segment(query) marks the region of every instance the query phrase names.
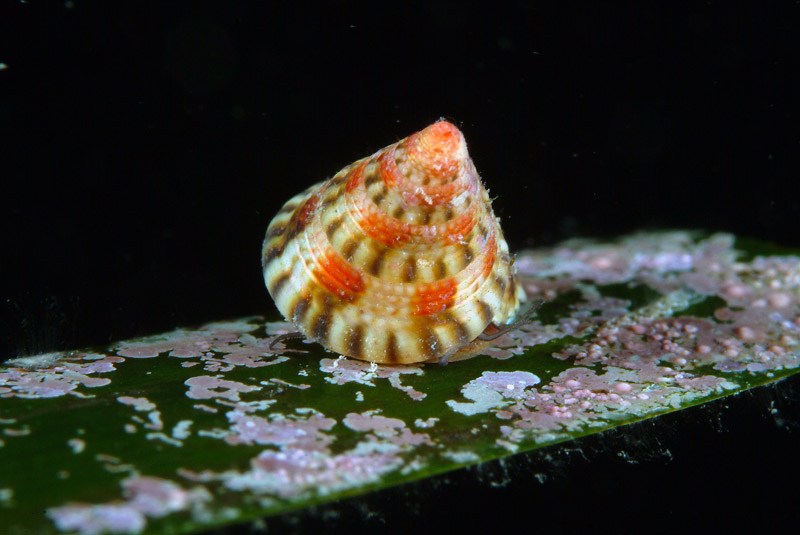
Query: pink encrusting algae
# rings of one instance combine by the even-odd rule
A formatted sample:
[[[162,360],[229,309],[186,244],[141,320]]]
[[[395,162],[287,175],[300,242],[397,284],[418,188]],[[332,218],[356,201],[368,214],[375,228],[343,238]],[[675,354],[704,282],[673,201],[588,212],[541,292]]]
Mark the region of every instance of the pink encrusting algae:
[[[375,387],[375,379],[387,379],[391,386],[406,393],[412,400],[421,400],[425,398],[426,394],[418,391],[411,387],[402,385],[401,380],[401,375],[423,375],[423,370],[418,366],[406,366],[402,365],[388,366],[342,358],[330,359],[320,359],[320,370],[332,374],[324,379],[333,384],[340,384],[355,383]]]
[[[415,433],[408,429],[405,422],[397,418],[388,418],[375,413],[375,411],[369,411],[362,413],[348,413],[341,422],[352,430],[372,433],[377,441],[390,443],[399,446],[417,446],[421,444],[435,445],[426,433]]]
[[[210,493],[202,487],[196,487],[188,491],[171,481],[153,477],[132,477],[122,481],[121,485],[125,499],[113,503],[101,504],[91,504],[73,503],[48,509],[47,516],[52,519],[60,530],[81,533],[81,535],[99,535],[103,533],[140,533],[147,524],[147,518],[159,518],[173,513],[190,509],[204,509],[205,503],[212,500]]]
[[[233,409],[226,414],[231,424],[230,435],[225,438],[226,442],[232,445],[247,444],[272,445],[282,447],[289,447],[307,450],[324,450],[335,439],[327,433],[337,422],[333,419],[324,417],[318,414],[313,414],[308,417],[287,417],[282,414],[275,414],[269,419],[244,413]]]
[[[47,515],[57,530],[81,533],[138,533],[178,512],[200,525],[232,514],[231,499],[261,507],[264,512],[279,511],[282,503],[301,503],[369,487],[390,475],[393,481],[565,439],[691,405],[785,375],[800,366],[800,256],[740,258],[729,235],[716,235],[701,240],[686,232],[629,236],[609,245],[572,241],[549,250],[523,252],[516,258],[517,278],[532,298],[546,300],[530,322],[491,341],[481,358],[441,366],[376,364],[324,353],[312,343],[280,340],[293,326],[250,318],[113,344],[108,350],[50,356],[39,361],[11,361],[0,370],[0,395],[5,401],[46,404],[54,396],[80,404],[92,397],[116,416],[102,421],[104,432],[70,428],[59,445],[74,459],[87,459],[112,477],[116,494],[100,504],[67,497],[60,503],[46,504]],[[0,448],[41,437],[44,422],[5,415],[0,404]],[[161,461],[147,464],[129,451],[149,451]],[[24,481],[3,490],[13,496],[23,495]]]
[[[115,365],[125,361],[122,357],[101,355],[90,353],[70,354],[70,360],[62,362],[54,366],[42,369],[30,369],[10,367],[6,369],[0,368],[0,397],[46,398],[63,396],[67,394],[78,397],[91,397],[92,394],[79,390],[80,385],[90,388],[105,386],[111,383],[111,379],[104,377],[96,377],[95,374],[103,374],[115,371]]]
[[[256,391],[262,387],[247,385],[239,382],[223,379],[219,376],[195,376],[185,381],[185,384],[190,387],[185,395],[193,399],[210,399],[219,398],[237,402],[240,398],[240,393]]]

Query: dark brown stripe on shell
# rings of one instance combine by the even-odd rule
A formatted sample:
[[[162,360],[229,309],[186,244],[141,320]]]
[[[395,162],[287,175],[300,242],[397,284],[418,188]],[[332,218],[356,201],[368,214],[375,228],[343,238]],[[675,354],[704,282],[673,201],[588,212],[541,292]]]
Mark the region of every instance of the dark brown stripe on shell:
[[[360,242],[356,239],[351,239],[346,242],[342,250],[342,255],[348,262],[352,262],[355,253],[360,244]]]
[[[393,213],[391,214],[394,219],[396,219],[400,220],[403,216],[405,213],[405,209],[401,206],[397,206],[393,211]]]
[[[388,251],[388,248],[381,248],[376,255],[367,267],[367,272],[374,276],[379,276],[386,255]]]
[[[440,258],[435,261],[434,267],[434,276],[436,280],[441,280],[447,276],[447,269],[443,259]]]
[[[509,279],[508,286],[508,290],[507,295],[508,295],[513,299],[516,294],[516,282],[514,277],[510,277]]]
[[[416,279],[416,258],[412,256],[405,261],[403,268],[403,282],[414,282]]]
[[[328,224],[326,228],[326,234],[331,241],[336,232],[341,226],[344,220],[343,216],[339,216]]]
[[[365,177],[365,187],[368,188],[380,180],[380,175],[376,172],[372,172],[369,176]]]
[[[351,329],[347,336],[346,343],[346,348],[349,355],[356,358],[363,358],[363,328],[361,325],[357,325]]]
[[[395,363],[399,361],[400,356],[395,333],[390,331],[388,334],[387,342],[386,355],[386,361],[391,363]]]
[[[286,225],[276,225],[269,228],[267,233],[265,239],[268,240],[273,238],[279,236],[284,233],[286,229]]]
[[[374,197],[372,197],[372,199],[375,205],[378,206],[382,203],[386,196],[388,192],[387,187],[383,186],[380,191],[376,193]]]
[[[308,294],[304,296],[299,298],[295,303],[292,308],[291,321],[297,324],[302,324],[309,309],[311,305],[311,298]]]
[[[463,250],[464,265],[466,266],[470,264],[474,257],[474,254],[470,246],[466,246]]]
[[[477,302],[482,322],[488,325],[491,322],[493,314],[491,307],[484,301],[479,299]]]
[[[444,313],[443,316],[449,324],[453,326],[454,332],[458,340],[461,344],[465,344],[472,341],[466,328],[456,317],[449,313]]]
[[[454,216],[454,211],[452,207],[448,206],[447,205],[445,212],[445,221],[450,221]]]
[[[437,334],[433,330],[428,327],[424,327],[422,330],[420,339],[422,346],[422,352],[431,357],[435,357],[443,352],[441,341]]]
[[[270,292],[274,299],[276,299],[283,287],[287,284],[291,277],[290,272],[285,272],[275,279],[271,281],[270,288]]]
[[[283,240],[279,243],[269,247],[264,253],[263,258],[263,264],[265,268],[274,260],[282,254],[285,246],[285,242]]]
[[[495,278],[496,285],[497,284],[501,290],[501,294],[506,288],[506,280],[502,277],[499,276]]]
[[[315,340],[324,345],[327,345],[328,338],[332,320],[332,308],[329,303],[325,300],[322,311],[317,316],[314,320],[311,330],[312,332],[312,336]]]
[[[308,224],[315,216],[319,207],[319,199],[317,194],[312,194],[303,201],[301,206],[293,213],[287,224],[287,230],[285,237],[287,242],[295,238],[298,234],[302,232]]]
[[[302,223],[293,218],[288,225],[288,229],[285,235],[285,239],[287,242],[292,240],[298,235],[302,232],[305,227],[305,223]]]

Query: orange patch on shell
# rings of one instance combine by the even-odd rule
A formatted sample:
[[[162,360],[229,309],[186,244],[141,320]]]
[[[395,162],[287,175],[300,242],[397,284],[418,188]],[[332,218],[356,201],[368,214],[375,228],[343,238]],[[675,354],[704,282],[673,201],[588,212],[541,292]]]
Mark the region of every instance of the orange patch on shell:
[[[410,136],[407,146],[410,157],[432,177],[445,178],[452,176],[457,172],[459,163],[456,153],[460,143],[460,133],[456,127],[447,121],[440,121],[431,125],[414,135]]]
[[[441,241],[450,244],[460,242],[472,229],[476,225],[475,212],[470,210],[461,213],[456,217],[446,223],[439,225],[421,225],[403,222],[392,217],[374,207],[361,214],[362,219],[358,224],[367,236],[385,245],[394,246],[410,243],[435,243]]]
[[[414,296],[411,301],[412,314],[416,316],[434,314],[444,311],[453,305],[458,286],[455,279],[450,278],[444,280],[420,285],[417,289]]]
[[[358,270],[354,268],[340,255],[334,251],[330,250],[325,252],[318,258],[318,262],[314,267],[313,271],[314,277],[320,284],[328,290],[346,301],[353,301],[364,289],[364,282]]]
[[[364,181],[364,170],[368,161],[365,161],[356,168],[352,173],[348,179],[345,187],[347,194],[351,193],[361,185]]]
[[[316,209],[318,202],[318,196],[315,194],[308,198],[301,208],[296,213],[294,220],[296,225],[300,228],[304,228]]]
[[[401,191],[404,200],[412,205],[438,206],[451,200],[463,188],[463,184],[456,180],[443,184],[423,186],[412,183],[399,170],[395,161],[395,152],[392,148],[379,157],[380,175],[387,187]]]

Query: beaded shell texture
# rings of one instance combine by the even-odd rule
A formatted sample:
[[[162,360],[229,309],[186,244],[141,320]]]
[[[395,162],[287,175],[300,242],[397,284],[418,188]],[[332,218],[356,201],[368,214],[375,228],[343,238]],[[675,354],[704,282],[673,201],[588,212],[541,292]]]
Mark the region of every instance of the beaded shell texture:
[[[289,200],[269,224],[262,252],[263,273],[266,285],[280,312],[307,337],[339,354],[374,362],[393,364],[455,360],[472,355],[484,330],[512,323],[526,294],[512,272],[513,262],[488,195],[469,156],[463,134],[450,122],[440,121],[343,169],[330,179],[314,185]]]

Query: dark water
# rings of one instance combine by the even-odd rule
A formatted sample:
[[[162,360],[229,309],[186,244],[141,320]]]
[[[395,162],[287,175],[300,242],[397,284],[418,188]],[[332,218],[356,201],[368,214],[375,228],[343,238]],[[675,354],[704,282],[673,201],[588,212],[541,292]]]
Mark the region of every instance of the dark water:
[[[799,4],[788,2],[737,8],[721,3],[607,6],[517,2],[489,11],[464,11],[461,2],[382,3],[363,11],[354,1],[324,8],[268,6],[266,2],[178,2],[117,5],[76,1],[63,3],[11,2],[0,19],[0,92],[3,207],[0,359],[20,353],[85,346],[211,320],[273,311],[259,269],[260,246],[268,220],[291,195],[358,159],[444,116],[462,128],[513,249],[550,243],[576,236],[606,236],[646,228],[688,227],[732,232],[789,246],[798,246],[800,146]],[[677,518],[677,507],[664,512],[666,494],[660,494],[652,514]],[[634,478],[638,487],[658,488],[659,468],[653,478]],[[565,482],[552,488],[566,502],[576,497]],[[567,508],[557,513],[574,522],[584,522]]]

